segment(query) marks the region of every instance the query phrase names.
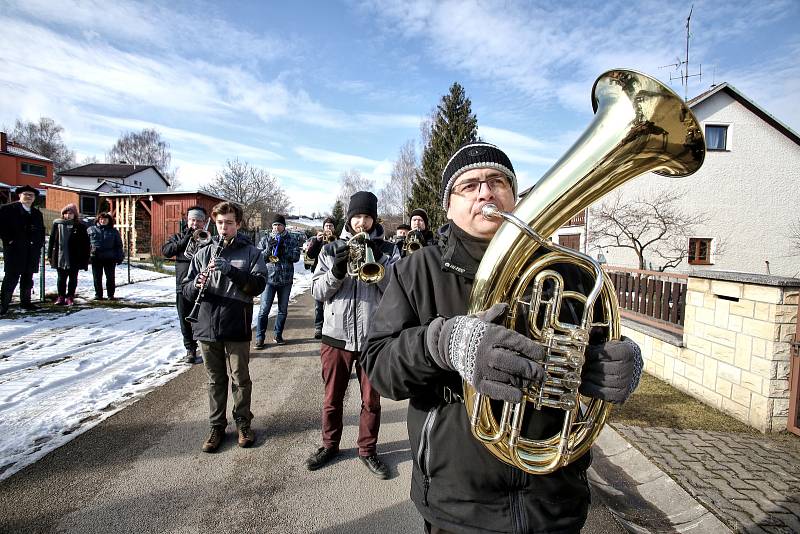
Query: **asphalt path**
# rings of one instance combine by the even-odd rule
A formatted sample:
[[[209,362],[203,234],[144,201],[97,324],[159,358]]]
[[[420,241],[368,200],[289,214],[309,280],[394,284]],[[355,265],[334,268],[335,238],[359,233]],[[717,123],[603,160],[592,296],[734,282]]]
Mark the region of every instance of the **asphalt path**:
[[[412,464],[405,423],[406,403],[383,399],[379,453],[392,470],[391,480],[378,480],[358,461],[355,443],[358,427],[359,389],[354,376],[348,389],[341,454],[331,465],[310,473],[302,463],[319,444],[322,391],[318,343],[313,338],[313,301],[307,293],[290,306],[285,336],[287,344],[253,352],[250,366],[253,383],[253,425],[257,439],[254,448],[237,448],[233,424],[229,424],[226,441],[216,454],[205,454],[199,450],[208,428],[205,371],[199,364],[0,484],[0,532],[139,533],[273,532],[354,533],[397,533],[422,532],[422,520],[408,497]],[[596,498],[583,532],[603,534],[625,532]]]

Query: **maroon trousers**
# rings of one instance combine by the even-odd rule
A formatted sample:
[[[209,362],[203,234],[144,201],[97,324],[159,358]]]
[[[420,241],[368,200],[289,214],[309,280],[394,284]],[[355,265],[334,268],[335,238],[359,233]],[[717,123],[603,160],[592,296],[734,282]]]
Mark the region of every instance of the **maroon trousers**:
[[[366,373],[358,362],[358,353],[337,348],[321,343],[322,376],[325,390],[322,418],[322,435],[324,447],[338,450],[343,428],[343,402],[353,366],[355,365],[357,377],[360,384],[361,394],[361,405],[358,440],[358,455],[364,457],[376,454],[376,445],[379,431],[381,410],[379,394],[370,385]]]

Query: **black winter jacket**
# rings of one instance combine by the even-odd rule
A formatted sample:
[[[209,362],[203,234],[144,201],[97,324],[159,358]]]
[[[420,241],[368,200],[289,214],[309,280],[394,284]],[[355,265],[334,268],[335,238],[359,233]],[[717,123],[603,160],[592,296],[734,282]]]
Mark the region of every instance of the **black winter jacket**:
[[[79,221],[75,220],[69,223],[62,219],[56,219],[53,224],[48,245],[48,260],[52,268],[59,268],[59,258],[63,253],[63,247],[60,241],[60,234],[59,227],[65,224],[69,224],[68,255],[70,268],[77,269],[88,270],[90,251],[90,244],[86,225]]]
[[[45,230],[41,211],[34,207],[28,212],[19,201],[0,206],[0,237],[3,241],[4,257],[4,269],[5,273],[18,272],[38,272],[42,246],[45,241]]]
[[[475,240],[450,223],[440,230],[438,246],[426,247],[392,266],[391,281],[376,312],[367,346],[361,356],[361,362],[368,374],[370,382],[382,396],[398,400],[410,398],[407,422],[413,458],[411,497],[423,517],[438,527],[455,532],[552,533],[578,532],[586,519],[590,498],[585,472],[590,462],[589,454],[550,475],[536,476],[527,474],[498,460],[472,436],[463,403],[444,401],[443,386],[462,394],[462,379],[456,372],[443,370],[437,366],[428,352],[426,344],[427,325],[437,316],[450,317],[467,313],[468,299],[477,267],[488,243]],[[538,437],[554,435],[562,420],[561,411],[543,411],[537,421]]]
[[[109,261],[112,260],[118,264],[122,262],[124,258],[124,252],[121,237],[119,231],[113,226],[113,222],[106,225],[96,224],[87,230],[89,236],[91,248],[91,260]]]
[[[251,244],[250,240],[238,233],[234,241],[220,252],[219,257],[228,259],[232,266],[227,276],[215,270],[207,283],[199,312],[199,321],[192,328],[194,340],[202,341],[250,341],[252,336],[253,297],[262,293],[266,285],[266,268],[261,251]],[[199,273],[204,270],[221,237],[215,236],[209,245],[199,250],[194,256],[187,274],[182,283],[183,294],[185,298],[194,302],[200,289],[195,286],[195,281]]]
[[[193,231],[191,227],[187,227],[184,231],[172,235],[162,246],[162,255],[166,258],[170,258],[175,257],[176,287],[177,292],[182,292],[182,282],[188,273],[191,260],[185,256],[186,248],[192,237]]]

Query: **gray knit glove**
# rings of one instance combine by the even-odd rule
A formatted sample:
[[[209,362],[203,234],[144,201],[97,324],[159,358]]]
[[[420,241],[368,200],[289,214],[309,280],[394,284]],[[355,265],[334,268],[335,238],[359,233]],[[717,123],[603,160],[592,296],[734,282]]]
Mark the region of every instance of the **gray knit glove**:
[[[620,340],[610,340],[601,345],[589,345],[586,352],[586,360],[583,367],[581,381],[580,392],[587,396],[614,403],[622,403],[631,395],[638,385],[643,367],[643,361],[640,348],[634,341],[629,338],[624,337]]]
[[[426,343],[431,356],[441,368],[455,370],[480,393],[494,399],[517,403],[522,401],[522,389],[541,383],[545,374],[543,367],[538,363],[544,359],[546,352],[544,348],[530,339],[500,324],[508,309],[508,304],[500,303],[475,316],[458,316],[448,319],[438,317],[431,322],[426,332]]]

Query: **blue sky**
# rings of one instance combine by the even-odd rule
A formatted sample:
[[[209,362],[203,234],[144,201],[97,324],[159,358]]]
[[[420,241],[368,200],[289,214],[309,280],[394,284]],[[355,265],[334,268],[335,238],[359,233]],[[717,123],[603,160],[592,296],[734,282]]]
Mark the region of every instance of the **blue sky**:
[[[692,2],[636,1],[581,2],[462,0],[243,2],[132,2],[0,0],[0,124],[11,128],[16,118],[52,117],[65,128],[64,139],[80,158],[93,155],[100,160],[123,131],[157,128],[170,145],[183,189],[194,189],[209,181],[228,159],[237,158],[270,171],[290,195],[296,212],[330,211],[342,171],[356,169],[383,187],[401,146],[409,139],[419,140],[419,125],[455,80],[464,85],[478,119],[481,136],[508,151],[524,188],[533,184],[566,149],[591,120],[590,89],[595,78],[610,67],[634,68],[669,82],[672,68],[658,68],[684,56],[685,20]],[[689,97],[708,89],[712,82],[729,82],[797,132],[800,128],[800,1],[695,1],[692,19],[691,71],[702,62],[703,78],[690,81]],[[678,81],[671,87],[683,95]]]

